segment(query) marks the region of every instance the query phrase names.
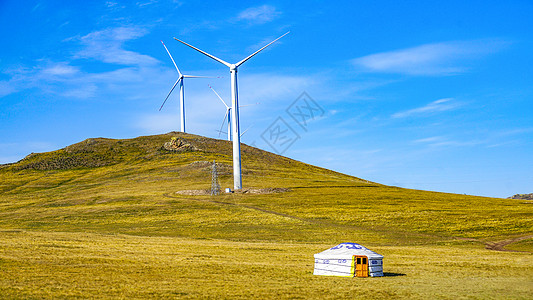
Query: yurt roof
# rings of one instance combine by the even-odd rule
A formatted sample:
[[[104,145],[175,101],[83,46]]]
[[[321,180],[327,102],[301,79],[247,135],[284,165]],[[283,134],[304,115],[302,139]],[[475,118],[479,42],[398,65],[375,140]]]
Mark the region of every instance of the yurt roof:
[[[345,259],[350,258],[354,255],[362,255],[366,256],[370,259],[382,259],[383,256],[375,252],[370,250],[363,246],[356,243],[341,243],[341,244],[314,255],[315,258],[326,259]]]

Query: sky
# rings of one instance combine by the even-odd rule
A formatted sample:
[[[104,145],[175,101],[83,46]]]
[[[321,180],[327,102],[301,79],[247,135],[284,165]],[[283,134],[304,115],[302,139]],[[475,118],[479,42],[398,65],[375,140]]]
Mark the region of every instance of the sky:
[[[190,133],[222,139],[226,136],[219,133],[226,109],[207,85],[212,87],[230,104],[230,79],[227,67],[176,41],[175,37],[231,63],[237,62],[286,32],[290,33],[243,64],[238,73],[241,130],[243,143],[308,163],[383,184],[416,189],[494,197],[505,197],[533,191],[533,1],[487,1],[231,1],[144,0],[140,1],[38,1],[0,0],[0,163],[16,162],[30,153],[56,150],[88,138],[132,138],[143,135],[161,134],[180,129],[178,92],[174,92],[160,112],[160,106],[177,78],[177,72],[160,41],[165,43],[183,74],[216,77],[185,79],[186,130]]]

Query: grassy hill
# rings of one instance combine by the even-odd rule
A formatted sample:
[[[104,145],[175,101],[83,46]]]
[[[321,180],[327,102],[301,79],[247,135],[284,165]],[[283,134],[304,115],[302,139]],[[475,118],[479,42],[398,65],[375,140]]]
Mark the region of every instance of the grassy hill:
[[[285,188],[286,192],[265,194],[239,193],[216,196],[178,194],[177,191],[208,189],[211,183],[210,166],[215,159],[219,167],[221,187],[232,187],[231,143],[188,134],[171,133],[124,140],[97,138],[84,141],[53,152],[32,154],[19,162],[0,166],[0,294],[8,298],[145,298],[152,297],[173,298],[239,298],[335,298],[355,297],[454,298],[461,297],[484,298],[528,298],[533,292],[533,248],[532,201],[488,198],[413,190],[387,186],[313,166],[251,147],[242,145],[243,187],[248,188]],[[360,243],[385,256],[385,278],[337,278],[313,276],[313,254],[347,241]],[[171,152],[162,146],[176,136],[187,146]],[[518,252],[495,251],[490,249],[522,251]]]

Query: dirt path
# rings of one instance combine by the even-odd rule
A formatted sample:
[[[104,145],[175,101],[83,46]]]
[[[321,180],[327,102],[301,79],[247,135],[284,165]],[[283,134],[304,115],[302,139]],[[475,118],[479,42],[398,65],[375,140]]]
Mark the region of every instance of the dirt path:
[[[284,217],[301,221],[315,224],[324,223],[323,221],[312,220],[304,218],[294,216],[283,213],[278,212],[264,209],[256,207],[243,204],[232,203],[208,199],[186,198],[185,199],[211,203],[215,204],[233,206],[245,208],[258,211],[265,213],[272,214]],[[165,197],[181,199],[185,198],[174,196],[171,194],[164,194]],[[330,225],[332,224],[327,224]],[[337,225],[340,226],[342,225]]]
[[[528,239],[533,238],[533,234],[529,234],[531,235],[527,235],[510,239],[494,242],[486,242],[485,244],[485,248],[491,250],[499,251],[514,252],[525,252],[530,253],[527,251],[521,251],[505,249],[504,247],[509,245],[510,244],[524,240]]]
[[[169,198],[178,199],[189,200],[212,203],[219,205],[225,205],[239,207],[259,211],[265,213],[272,214],[309,223],[325,226],[365,230],[369,230],[381,232],[391,232],[390,228],[385,229],[375,228],[367,228],[350,225],[332,223],[322,220],[316,220],[299,217],[287,214],[260,208],[248,205],[214,200],[210,199],[185,198],[173,195],[174,194],[164,194],[162,195]],[[410,235],[416,236],[420,236],[457,239],[460,240],[466,240],[485,244],[486,249],[497,251],[512,252],[519,252],[532,253],[528,251],[521,251],[505,249],[504,247],[516,242],[527,239],[533,238],[533,234],[529,234],[527,235],[495,242],[484,242],[477,239],[451,236],[446,237],[442,236],[419,233],[413,232],[409,232]],[[407,232],[402,232],[403,234],[407,234]]]

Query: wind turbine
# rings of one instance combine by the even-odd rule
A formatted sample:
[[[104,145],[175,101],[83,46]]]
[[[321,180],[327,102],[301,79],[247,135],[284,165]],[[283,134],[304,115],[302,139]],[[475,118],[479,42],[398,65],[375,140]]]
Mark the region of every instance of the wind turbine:
[[[228,128],[227,129],[228,141],[231,141],[231,107],[229,107],[216,91],[209,85],[208,85],[210,88],[216,95],[224,105],[226,107],[226,111],[221,127],[219,131],[219,136],[222,131],[222,127],[223,127],[227,117],[228,120],[227,125]]]
[[[220,138],[220,133],[224,133],[222,130],[227,117],[227,125],[228,129],[227,133],[228,137],[227,140],[231,142],[231,110],[232,108],[228,106],[218,93],[208,84],[209,88],[213,91],[223,104],[226,108],[226,112],[221,126],[219,131],[218,129],[219,135]],[[247,130],[250,129],[251,126],[239,135],[242,137]],[[249,106],[255,104],[248,104],[250,105],[245,105],[239,106],[239,108]],[[255,103],[258,104],[260,103]]]
[[[289,31],[242,60],[234,64],[229,63],[195,47],[176,38],[173,38],[180,42],[213,59],[221,63],[230,68],[231,80],[232,111],[231,111],[233,143],[233,165],[234,185],[234,189],[238,190],[242,189],[241,163],[240,150],[239,110],[238,101],[237,71],[239,66],[261,51],[289,33]]]
[[[173,58],[163,41],[161,41],[166,51],[170,57],[177,71],[179,76],[164,101],[159,110],[160,112],[167,100],[179,82],[180,94],[180,110],[181,128],[181,132],[186,132],[185,127],[185,114],[184,91],[184,78],[209,78],[211,77],[201,76],[186,75],[181,73],[175,62]]]

